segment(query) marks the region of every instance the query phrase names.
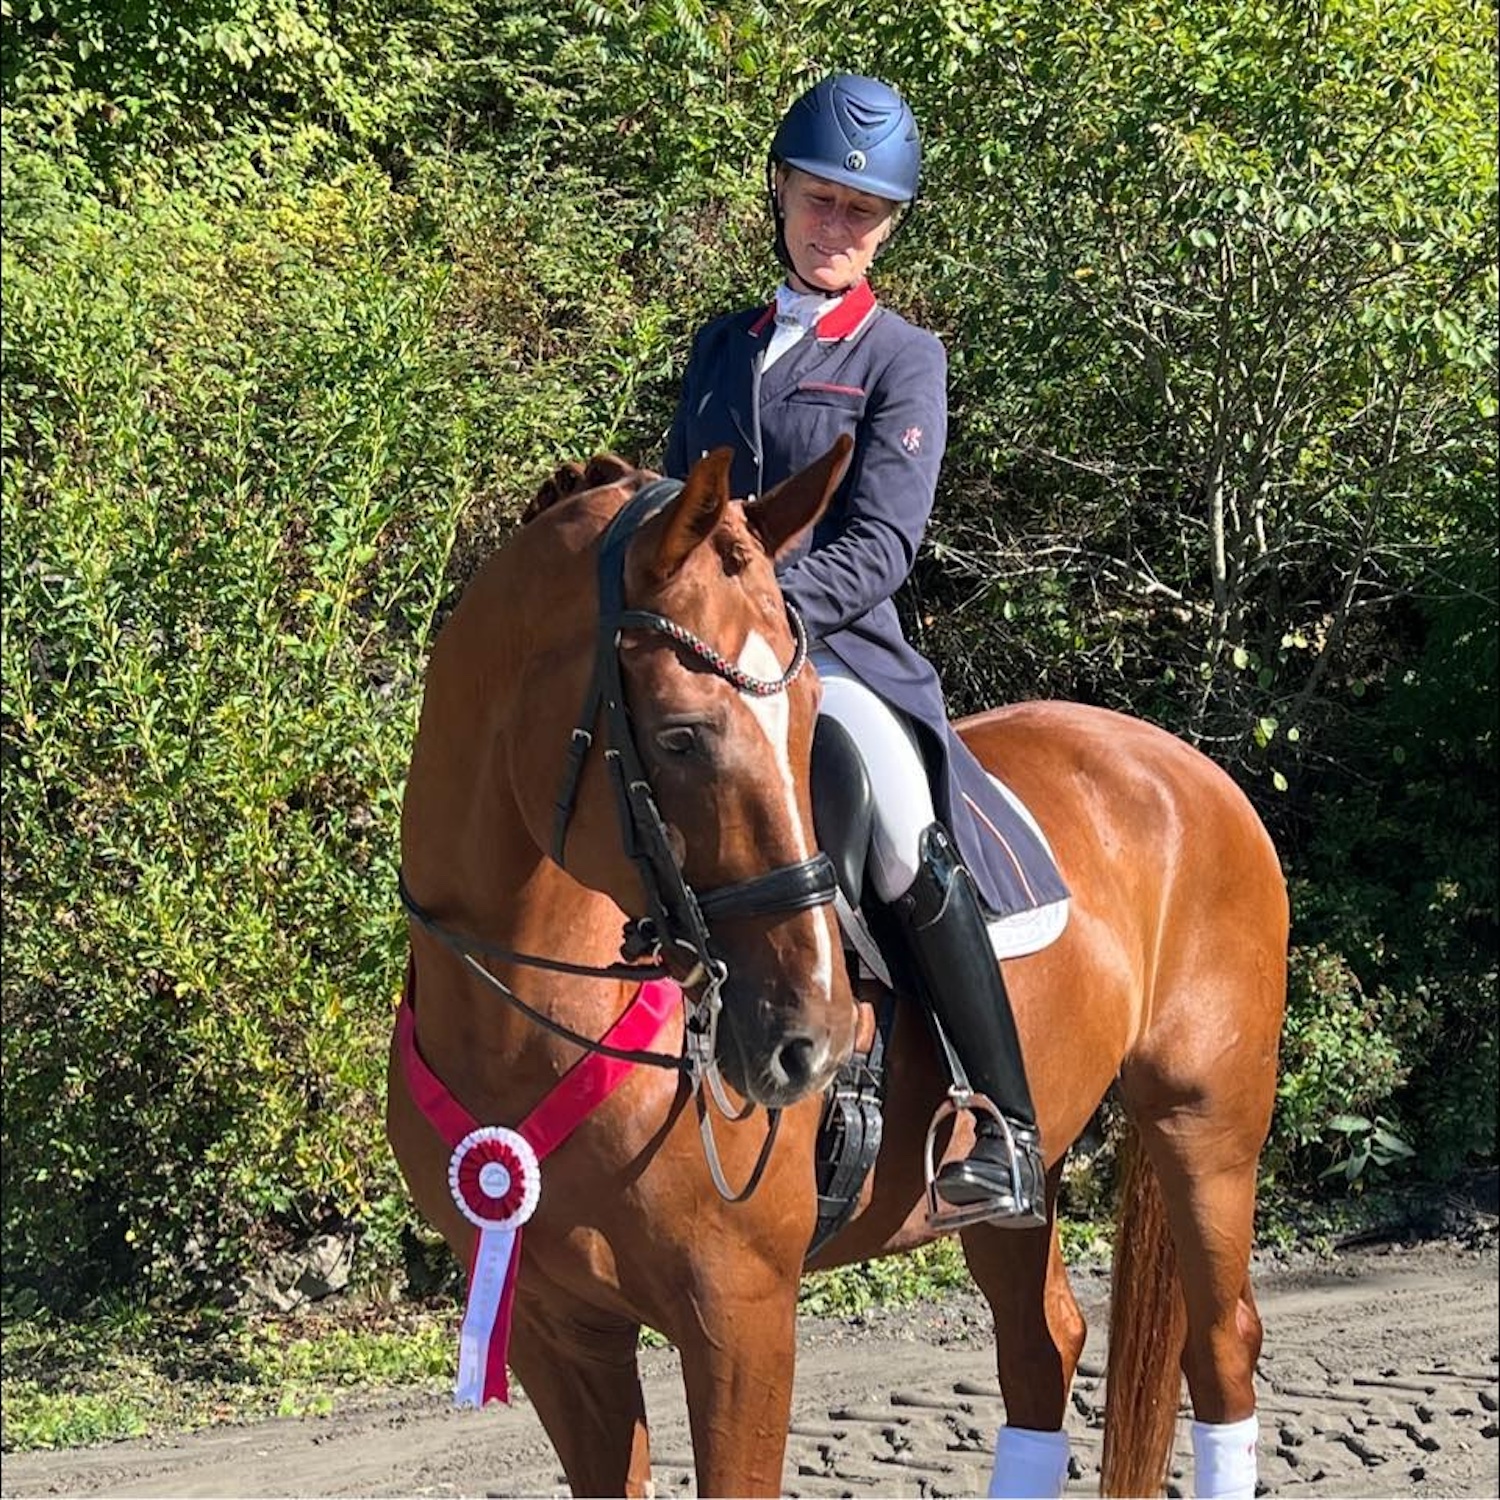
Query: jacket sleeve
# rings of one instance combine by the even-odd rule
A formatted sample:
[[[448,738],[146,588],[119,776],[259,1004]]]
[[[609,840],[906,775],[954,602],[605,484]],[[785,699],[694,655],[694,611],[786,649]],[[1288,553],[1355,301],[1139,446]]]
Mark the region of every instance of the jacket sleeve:
[[[931,512],[947,433],[946,353],[935,336],[914,330],[876,381],[856,435],[843,524],[837,535],[791,560],[778,574],[782,591],[802,615],[814,639],[842,629],[894,594],[911,571]]]
[[[696,393],[703,356],[706,328],[700,328],[693,341],[692,349],[682,381],[677,407],[667,440],[662,470],[666,476],[685,480],[690,466],[688,435],[689,416],[696,406]]]

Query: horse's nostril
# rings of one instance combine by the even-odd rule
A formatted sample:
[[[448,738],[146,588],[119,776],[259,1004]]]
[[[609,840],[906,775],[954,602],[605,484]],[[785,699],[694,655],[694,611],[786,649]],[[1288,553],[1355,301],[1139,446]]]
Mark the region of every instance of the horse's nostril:
[[[785,1040],[777,1050],[773,1063],[773,1071],[780,1075],[780,1080],[786,1087],[807,1088],[815,1076],[820,1059],[820,1048],[811,1037],[795,1036]]]

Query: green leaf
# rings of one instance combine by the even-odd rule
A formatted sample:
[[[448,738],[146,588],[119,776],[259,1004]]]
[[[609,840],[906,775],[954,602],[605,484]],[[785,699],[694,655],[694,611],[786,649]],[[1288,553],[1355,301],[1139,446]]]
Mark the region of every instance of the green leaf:
[[[1377,1127],[1372,1131],[1371,1139],[1394,1157],[1408,1158],[1415,1155],[1414,1148],[1402,1138],[1383,1128]]]

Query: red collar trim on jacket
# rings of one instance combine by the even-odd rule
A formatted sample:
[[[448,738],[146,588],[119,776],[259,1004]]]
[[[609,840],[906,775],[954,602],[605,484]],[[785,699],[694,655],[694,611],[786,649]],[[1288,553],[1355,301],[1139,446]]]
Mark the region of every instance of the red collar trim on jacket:
[[[838,341],[850,337],[860,329],[878,304],[867,279],[863,279],[845,295],[839,303],[815,323],[816,337],[821,341]],[[747,329],[750,337],[759,337],[774,320],[778,303],[773,299]]]
[[[867,280],[862,280],[847,293],[835,308],[821,318],[816,325],[816,336],[821,341],[843,340],[851,336],[860,329],[876,307],[876,297]]]

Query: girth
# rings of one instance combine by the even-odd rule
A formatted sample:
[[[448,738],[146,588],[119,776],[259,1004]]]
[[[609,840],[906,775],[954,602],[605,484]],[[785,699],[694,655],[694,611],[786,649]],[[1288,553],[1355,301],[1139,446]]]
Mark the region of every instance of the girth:
[[[893,994],[885,991],[861,1010],[861,1019],[870,1015],[868,1043],[858,1042],[825,1095],[815,1147],[814,1171],[817,1189],[817,1218],[812,1239],[804,1258],[808,1262],[851,1219],[858,1206],[865,1182],[879,1152],[883,1136],[883,1103],[885,1087],[885,1054],[894,1017],[895,1003]]]

